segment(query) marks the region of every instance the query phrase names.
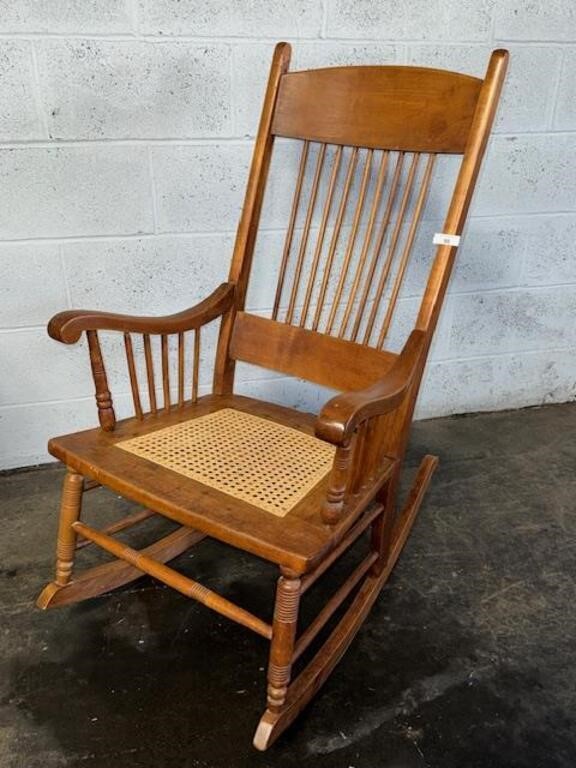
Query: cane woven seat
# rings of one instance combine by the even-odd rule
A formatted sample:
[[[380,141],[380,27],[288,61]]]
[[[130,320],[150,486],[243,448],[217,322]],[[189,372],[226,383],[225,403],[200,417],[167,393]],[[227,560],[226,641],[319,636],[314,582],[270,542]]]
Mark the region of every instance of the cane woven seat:
[[[224,408],[213,413],[118,443],[117,447],[193,479],[207,486],[247,502],[276,516],[283,517],[317,485],[330,472],[335,452],[334,447],[312,436],[278,423],[231,408]]]

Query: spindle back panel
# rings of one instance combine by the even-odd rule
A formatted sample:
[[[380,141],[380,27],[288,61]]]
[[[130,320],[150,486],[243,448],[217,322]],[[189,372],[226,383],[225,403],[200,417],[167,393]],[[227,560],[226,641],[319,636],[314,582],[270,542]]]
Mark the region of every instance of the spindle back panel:
[[[385,373],[392,360],[390,340],[405,280],[411,271],[411,259],[420,224],[436,184],[441,190],[433,195],[437,231],[441,231],[451,203],[463,193],[468,200],[469,190],[456,180],[471,137],[484,80],[442,70],[394,67],[341,67],[280,74],[273,103],[269,104],[268,133],[262,135],[261,209],[248,224],[254,239],[248,239],[245,276],[255,256],[265,260],[252,266],[247,302],[237,307],[270,320],[268,329],[240,312],[230,334],[227,352],[231,360],[251,363],[342,389],[347,378],[333,369],[347,360],[334,353],[333,345],[318,342],[321,335],[359,346],[353,363],[363,369],[364,386]],[[433,266],[435,249],[431,233],[426,248],[428,263],[420,273],[422,298]],[[273,180],[275,156],[285,157],[279,170],[280,182]],[[416,323],[417,305],[411,327],[402,317],[407,336]],[[444,163],[452,164],[452,178],[448,184]],[[373,351],[389,354],[375,365]],[[295,371],[291,349],[297,350],[298,364]],[[257,326],[260,343],[254,343]],[[259,297],[250,299],[255,287]],[[291,329],[282,333],[281,324]]]
[[[344,377],[334,370],[335,348],[314,341],[315,334],[294,332],[298,329],[359,345],[354,362],[365,369],[364,386],[384,374],[388,365],[374,366],[373,351],[385,351],[409,267],[418,229],[434,177],[436,154],[398,152],[320,143],[302,140],[276,147],[281,163],[272,162],[270,181],[265,197],[262,230],[258,233],[252,279],[258,298],[249,286],[247,310],[256,309],[273,323],[260,344],[254,344],[253,325],[240,318],[236,321],[230,351],[232,358],[295,375],[285,365],[293,360],[288,352],[297,344],[301,371],[295,374],[316,382],[314,372],[322,368],[322,383],[339,390]],[[287,205],[267,198],[283,195],[291,201]],[[430,239],[427,255],[431,266],[434,248]],[[279,324],[292,328],[283,334]],[[327,356],[319,366],[319,357]]]

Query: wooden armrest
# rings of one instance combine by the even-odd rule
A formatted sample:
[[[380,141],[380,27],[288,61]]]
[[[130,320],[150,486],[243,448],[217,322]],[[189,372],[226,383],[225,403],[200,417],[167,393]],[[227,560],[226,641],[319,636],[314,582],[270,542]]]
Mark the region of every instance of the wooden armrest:
[[[333,398],[323,407],[316,422],[315,431],[318,437],[336,445],[341,445],[348,442],[357,426],[368,418],[383,415],[395,409],[401,402],[416,374],[421,357],[425,350],[426,335],[423,331],[415,330],[410,335],[396,362],[384,377],[365,389],[347,392]]]
[[[234,283],[222,283],[211,295],[193,307],[172,315],[156,317],[134,316],[86,310],[71,310],[62,312],[54,316],[48,324],[48,333],[52,339],[68,344],[77,342],[82,332],[93,330],[108,330],[148,334],[170,334],[195,329],[223,314],[233,304],[235,287]]]

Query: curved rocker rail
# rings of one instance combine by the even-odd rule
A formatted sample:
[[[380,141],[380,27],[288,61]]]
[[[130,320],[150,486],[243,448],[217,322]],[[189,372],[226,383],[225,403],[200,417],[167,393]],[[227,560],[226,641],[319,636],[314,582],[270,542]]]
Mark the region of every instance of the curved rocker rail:
[[[127,562],[117,560],[96,566],[78,574],[74,579],[63,585],[53,582],[46,585],[37,600],[37,607],[43,609],[72,604],[90,598],[96,597],[141,578],[144,572]],[[162,563],[169,561],[181,554],[204,538],[204,534],[185,527],[180,528],[142,550],[141,554]],[[92,542],[87,540],[80,542],[80,547]]]

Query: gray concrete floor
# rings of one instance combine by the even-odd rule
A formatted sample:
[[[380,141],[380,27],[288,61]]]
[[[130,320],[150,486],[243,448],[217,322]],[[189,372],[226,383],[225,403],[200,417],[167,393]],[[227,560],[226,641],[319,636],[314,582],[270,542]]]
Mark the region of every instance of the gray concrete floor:
[[[75,606],[42,613],[32,606],[33,598],[51,574],[57,507],[62,471],[54,467],[0,477],[1,521],[0,558],[0,767],[5,768],[72,766],[127,768],[270,766],[277,768],[310,765],[326,768],[573,768],[576,764],[576,515],[576,404],[512,412],[435,420],[415,425],[410,455],[414,463],[423,452],[439,453],[441,464],[412,536],[391,580],[348,653],[312,705],[269,753],[255,753],[249,744],[264,701],[265,641],[146,578],[119,592]],[[274,573],[269,566],[211,541],[176,560],[177,567],[265,616],[269,610]],[[88,516],[105,521],[130,506],[104,490],[88,495]],[[131,541],[149,540],[157,523],[152,522]],[[324,595],[311,593],[306,610],[312,612]]]

